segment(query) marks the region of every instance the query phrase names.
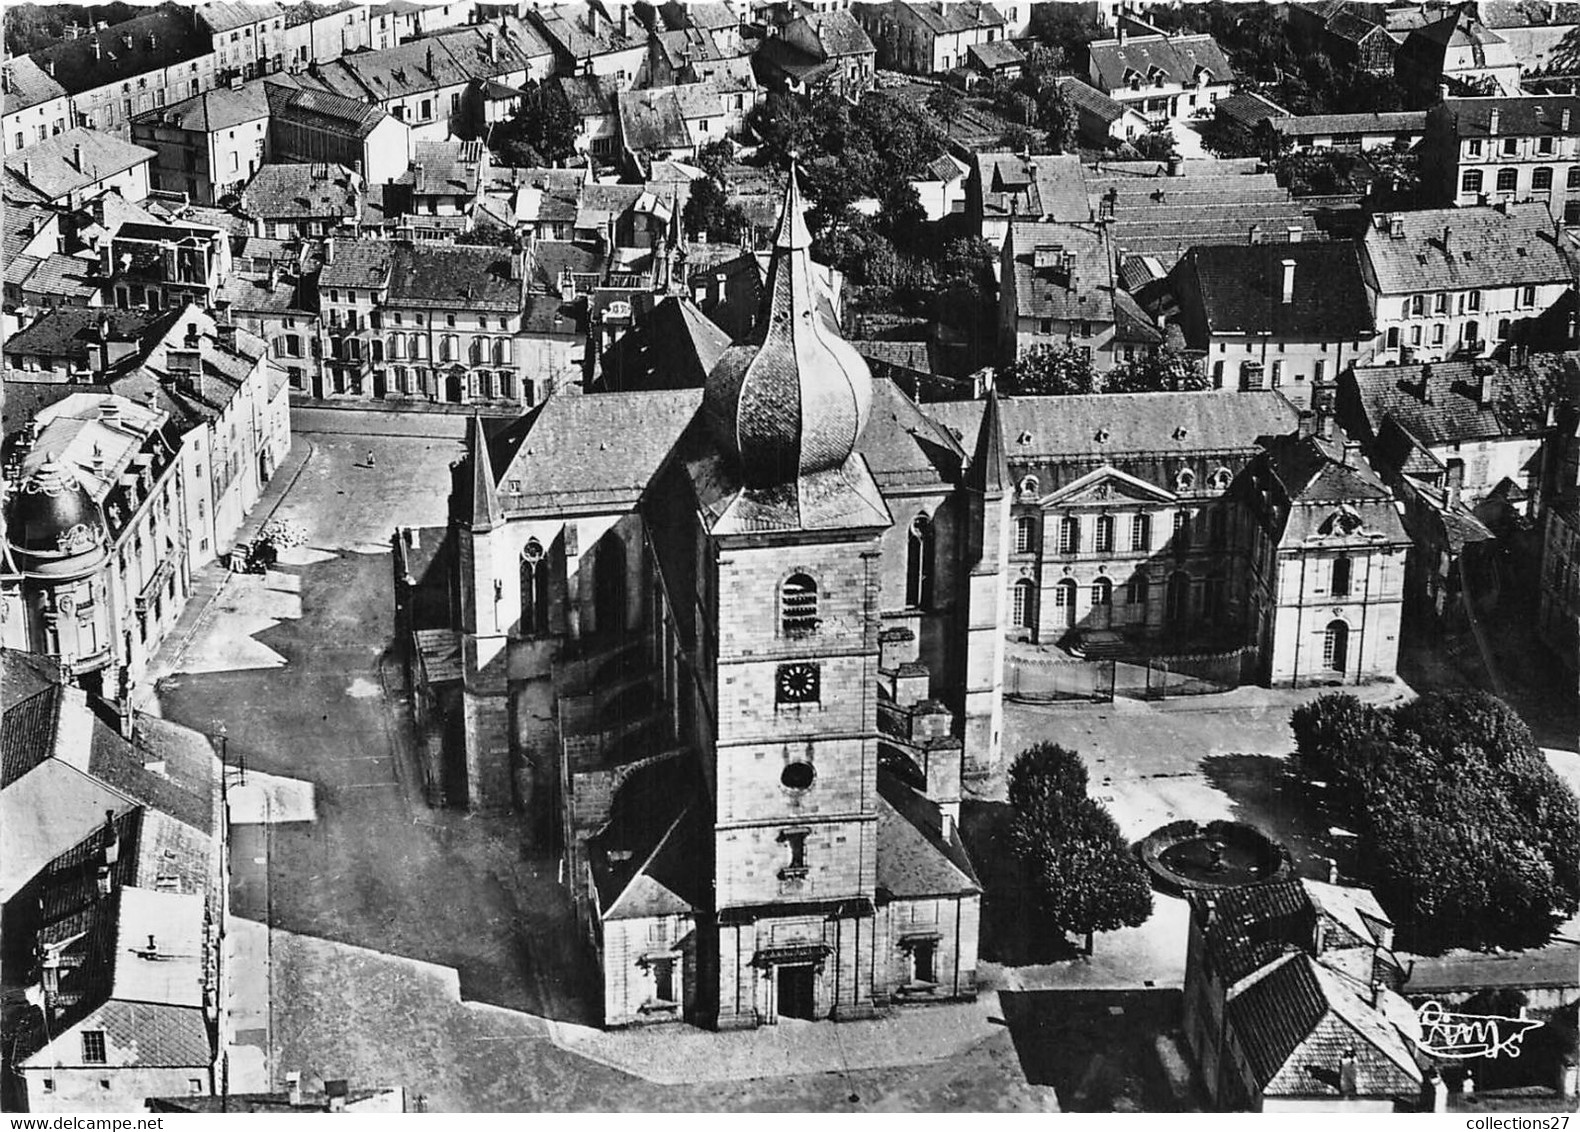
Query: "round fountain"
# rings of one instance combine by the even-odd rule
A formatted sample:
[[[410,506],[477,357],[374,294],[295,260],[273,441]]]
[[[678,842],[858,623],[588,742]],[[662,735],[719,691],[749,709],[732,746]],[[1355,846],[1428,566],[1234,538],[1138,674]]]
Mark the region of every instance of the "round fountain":
[[[1193,821],[1180,821],[1164,826],[1144,839],[1137,848],[1157,887],[1172,893],[1215,890],[1258,884],[1287,877],[1292,871],[1292,861],[1286,849],[1250,824],[1218,820],[1201,827]]]

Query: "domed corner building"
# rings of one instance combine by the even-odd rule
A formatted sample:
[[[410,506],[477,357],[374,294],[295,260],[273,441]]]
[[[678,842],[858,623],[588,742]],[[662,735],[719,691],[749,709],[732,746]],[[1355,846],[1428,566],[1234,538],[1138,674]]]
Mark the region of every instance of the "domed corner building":
[[[0,646],[57,657],[64,673],[93,693],[118,701],[178,618],[189,589],[183,500],[174,453],[163,431],[169,414],[116,395],[77,392],[41,410],[29,425],[8,438],[5,465],[3,522],[0,526]]]
[[[714,1028],[871,1016],[897,1004],[974,996],[981,889],[957,829],[963,764],[998,760],[1008,479],[997,401],[991,398],[968,447],[869,368],[839,333],[792,174],[774,240],[755,329],[716,358],[703,387],[552,397],[496,432],[472,422],[467,457],[454,468],[448,534],[432,568],[458,596],[459,619],[423,621],[410,578],[426,545],[396,534],[397,605],[412,640],[416,712],[428,731],[429,780],[448,804],[525,811],[534,836],[565,844],[568,885],[601,966],[607,1026],[682,1019]]]

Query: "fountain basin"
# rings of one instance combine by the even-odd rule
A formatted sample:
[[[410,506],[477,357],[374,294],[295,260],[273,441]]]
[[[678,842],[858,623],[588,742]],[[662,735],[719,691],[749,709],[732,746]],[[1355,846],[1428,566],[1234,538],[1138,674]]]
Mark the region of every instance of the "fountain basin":
[[[1221,890],[1285,879],[1294,871],[1288,850],[1253,826],[1239,822],[1219,820],[1202,825],[1186,820],[1163,826],[1140,842],[1137,849],[1157,888],[1172,893]]]

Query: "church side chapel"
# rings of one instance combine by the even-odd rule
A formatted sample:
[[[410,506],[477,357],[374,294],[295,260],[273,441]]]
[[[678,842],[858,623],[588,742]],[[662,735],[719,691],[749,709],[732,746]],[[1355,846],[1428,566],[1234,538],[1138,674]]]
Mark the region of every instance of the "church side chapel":
[[[656,373],[654,389],[551,397],[515,421],[471,425],[467,456],[454,467],[448,528],[394,535],[396,607],[437,803],[524,812],[528,836],[561,846],[580,923],[602,969],[607,1026],[678,1020],[719,1028],[869,1016],[900,1004],[974,995],[982,890],[957,828],[963,776],[998,766],[1010,649],[1064,653],[1076,630],[1102,630],[1116,649],[1239,649],[1248,681],[1350,683],[1393,675],[1406,540],[1390,494],[1333,425],[1326,399],[1305,419],[1278,394],[1178,393],[981,399],[919,407],[890,381],[875,380],[839,328],[811,255],[800,190],[791,172],[755,329],[711,360],[676,357],[666,363],[706,378],[701,389]]]

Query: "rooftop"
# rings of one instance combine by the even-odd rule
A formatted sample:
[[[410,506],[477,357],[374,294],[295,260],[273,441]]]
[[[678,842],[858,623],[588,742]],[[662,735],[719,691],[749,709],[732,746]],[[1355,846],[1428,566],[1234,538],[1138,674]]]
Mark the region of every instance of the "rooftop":
[[[1364,248],[1379,290],[1384,294],[1407,292],[1467,290],[1570,281],[1573,271],[1554,238],[1552,218],[1545,203],[1420,210],[1378,215],[1364,236]]]
[[[1373,326],[1359,251],[1349,240],[1317,243],[1241,244],[1195,247],[1175,270],[1193,273],[1207,329],[1213,333],[1268,334],[1277,339],[1357,340],[1371,335]],[[1291,263],[1293,268],[1291,299],[1284,302],[1283,281]]]
[[[343,165],[270,163],[263,165],[241,193],[241,210],[251,216],[268,220],[335,218],[352,222],[360,221],[361,212],[360,193],[361,177]]]
[[[153,160],[157,155],[154,151],[85,127],[75,127],[6,157],[7,170],[20,177],[50,200],[59,200],[101,181]]]
[[[192,10],[170,2],[143,14],[113,25],[101,31],[91,31],[74,39],[65,39],[33,53],[31,58],[48,72],[70,94],[75,95],[192,60],[213,52],[208,31],[200,26]]]
[[[3,65],[6,79],[3,101],[3,111],[5,115],[15,114],[57,98],[65,98],[67,91],[54,78],[46,67],[30,55],[6,60]]]
[[[1111,92],[1128,88],[1133,78],[1139,78],[1144,87],[1160,76],[1167,83],[1195,86],[1201,74],[1210,82],[1225,83],[1232,81],[1234,74],[1228,60],[1211,35],[1143,35],[1091,42],[1088,47],[1091,64],[1101,85]]]

